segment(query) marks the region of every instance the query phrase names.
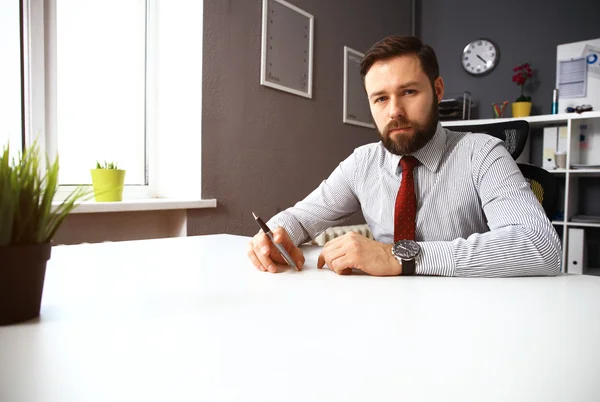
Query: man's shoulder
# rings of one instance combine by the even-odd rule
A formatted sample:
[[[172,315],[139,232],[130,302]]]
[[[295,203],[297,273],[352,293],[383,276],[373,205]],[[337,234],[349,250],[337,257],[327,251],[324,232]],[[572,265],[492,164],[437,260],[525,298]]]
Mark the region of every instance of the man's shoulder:
[[[362,159],[370,159],[379,156],[383,156],[385,152],[385,148],[383,146],[381,142],[373,142],[375,143],[370,143],[360,146],[355,149],[353,153],[355,157]]]
[[[369,143],[359,146],[355,148],[355,152],[359,153],[380,152],[380,151],[383,147],[380,141],[379,142],[375,142]]]
[[[498,138],[485,133],[452,131],[450,127],[446,130],[447,136],[447,142],[456,144],[458,146],[469,146],[480,147],[486,144],[495,144],[503,141]]]

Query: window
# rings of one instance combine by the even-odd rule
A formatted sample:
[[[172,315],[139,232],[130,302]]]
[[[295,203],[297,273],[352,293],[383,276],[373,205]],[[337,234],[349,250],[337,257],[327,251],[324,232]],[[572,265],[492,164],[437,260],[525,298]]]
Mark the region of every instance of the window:
[[[127,170],[126,184],[146,185],[146,111],[146,0],[55,0],[56,20],[50,27],[55,29],[50,48],[55,57],[50,58],[49,77],[55,84],[47,95],[49,110],[55,111],[55,126],[48,128],[48,142],[50,147],[57,150],[60,157],[60,174],[59,183],[63,185],[91,183],[89,169],[94,167],[96,160],[116,161],[120,167]]]
[[[23,0],[25,59],[24,90],[25,146],[37,139],[43,151],[52,157],[58,153],[60,160],[60,186],[58,200],[72,191],[74,185],[91,184],[90,169],[95,167],[96,161],[115,161],[127,171],[123,199],[142,198],[172,198],[201,199],[201,127],[200,122],[202,99],[202,24],[203,2],[199,0],[158,1],[154,0]]]
[[[11,155],[16,156],[21,147],[22,141],[21,71],[20,30],[19,1],[0,1],[0,150],[8,143],[11,149]]]

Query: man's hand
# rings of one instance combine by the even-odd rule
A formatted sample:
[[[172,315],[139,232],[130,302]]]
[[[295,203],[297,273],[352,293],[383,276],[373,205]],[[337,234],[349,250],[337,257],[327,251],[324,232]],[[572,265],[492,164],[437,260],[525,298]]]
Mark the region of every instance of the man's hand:
[[[387,276],[400,275],[402,270],[401,263],[391,254],[391,245],[377,242],[354,232],[350,232],[326,243],[318,259],[318,268],[322,268],[325,264],[333,271],[342,275],[351,274],[352,267],[374,276]]]
[[[277,268],[274,262],[282,264],[286,264],[285,260],[281,254],[273,244],[264,232],[260,231],[254,237],[248,246],[247,255],[256,268],[264,272],[268,272],[277,273]],[[296,264],[299,270],[304,266],[305,259],[301,250],[295,246],[288,234],[282,227],[278,227],[272,230],[272,234],[275,242],[283,245],[286,250],[290,255]]]

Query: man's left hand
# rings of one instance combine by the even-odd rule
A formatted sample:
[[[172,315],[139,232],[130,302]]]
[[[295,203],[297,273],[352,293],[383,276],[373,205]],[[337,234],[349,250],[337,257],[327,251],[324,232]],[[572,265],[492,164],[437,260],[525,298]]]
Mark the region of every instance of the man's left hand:
[[[333,271],[341,275],[350,274],[353,267],[374,276],[387,276],[400,275],[402,270],[400,262],[392,255],[391,250],[392,245],[378,242],[361,235],[354,232],[350,232],[326,243],[318,259],[318,268],[322,268],[325,264]]]

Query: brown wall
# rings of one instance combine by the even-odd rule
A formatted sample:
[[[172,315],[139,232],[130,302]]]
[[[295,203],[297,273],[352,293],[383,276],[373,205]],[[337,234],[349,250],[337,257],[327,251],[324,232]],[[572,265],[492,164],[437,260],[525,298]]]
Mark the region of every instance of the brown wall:
[[[379,140],[374,130],[342,123],[343,45],[364,52],[377,40],[389,34],[411,34],[411,0],[291,0],[293,4],[315,16],[314,30],[313,99],[308,99],[259,85],[260,69],[262,0],[204,0],[202,143],[202,198],[217,198],[218,209],[188,211],[188,235],[226,233],[252,236],[258,230],[250,212],[255,211],[266,220],[280,210],[287,208],[310,193],[356,146]]]

